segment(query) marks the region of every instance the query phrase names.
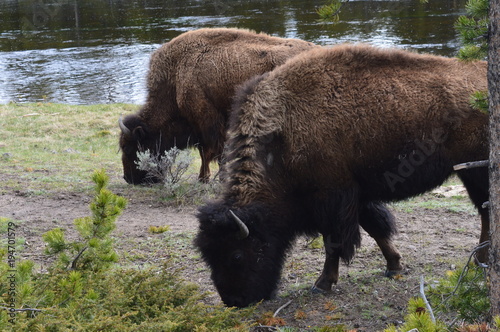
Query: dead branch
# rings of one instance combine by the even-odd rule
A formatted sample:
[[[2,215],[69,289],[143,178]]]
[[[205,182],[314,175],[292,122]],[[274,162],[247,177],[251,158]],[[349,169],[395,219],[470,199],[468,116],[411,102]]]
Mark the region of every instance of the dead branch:
[[[464,169],[467,169],[481,167],[485,167],[489,166],[489,160],[484,160],[482,161],[468,162],[456,165],[452,168],[456,171]]]

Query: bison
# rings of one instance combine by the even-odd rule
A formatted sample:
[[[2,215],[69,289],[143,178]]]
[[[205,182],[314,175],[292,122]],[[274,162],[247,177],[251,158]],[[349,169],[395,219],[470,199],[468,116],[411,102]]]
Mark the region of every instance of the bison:
[[[468,105],[470,96],[475,90],[486,90],[486,62],[462,62],[456,59],[420,54],[394,49],[381,49],[364,45],[341,45],[326,49],[317,49],[298,55],[283,65],[244,84],[237,94],[230,117],[225,184],[222,197],[201,207],[198,212],[199,228],[195,243],[211,270],[211,277],[224,303],[229,306],[241,307],[271,297],[277,286],[287,250],[298,235],[321,233],[325,241],[326,257],[324,268],[313,288],[327,292],[338,279],[339,259],[349,264],[361,242],[360,225],[376,240],[387,261],[387,270],[395,272],[402,269],[399,253],[391,242],[394,226],[393,217],[383,204],[421,194],[442,184],[453,172],[453,164],[488,158],[488,116]],[[482,224],[481,241],[487,240],[489,227],[488,211],[481,206],[488,198],[488,169],[475,168],[457,172],[481,216]]]
[[[192,146],[198,147],[201,157],[200,180],[207,181],[210,177],[209,163],[220,157],[224,146],[228,115],[235,87],[252,77],[269,71],[295,55],[318,46],[311,43],[295,39],[284,39],[244,30],[220,28],[216,29],[202,29],[184,33],[165,44],[152,54],[147,81],[148,94],[146,103],[137,114],[129,115],[119,121],[121,130],[120,143],[125,180],[129,183],[138,184],[151,180],[156,183],[158,179],[148,179],[146,172],[136,169],[137,151],[149,149],[153,153],[161,154],[174,146],[182,149]]]

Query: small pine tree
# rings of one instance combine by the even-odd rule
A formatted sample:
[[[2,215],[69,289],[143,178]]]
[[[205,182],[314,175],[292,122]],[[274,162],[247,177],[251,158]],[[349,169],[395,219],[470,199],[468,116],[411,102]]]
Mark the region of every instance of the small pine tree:
[[[429,297],[437,312],[455,312],[459,318],[469,323],[486,320],[489,309],[488,290],[486,276],[486,272],[483,268],[470,263],[469,265],[463,268],[452,271],[448,271],[445,277],[439,280],[438,284],[429,290]]]
[[[425,303],[422,298],[410,298],[408,306],[408,313],[405,317],[405,323],[399,328],[391,326],[383,331],[386,332],[404,332],[416,329],[420,332],[444,332],[448,331],[444,323],[439,321],[433,322],[431,316],[429,312],[427,312]]]
[[[465,61],[477,60],[486,58],[488,50],[488,16],[489,4],[488,0],[469,0],[466,5],[466,11],[467,15],[460,16],[455,24],[455,28],[458,32],[463,45],[458,53],[458,57]],[[471,104],[473,108],[486,112],[488,111],[488,102],[487,91],[477,91],[471,98]]]
[[[77,270],[89,270],[98,271],[106,268],[111,264],[118,260],[118,256],[113,248],[113,240],[109,235],[114,230],[117,217],[121,214],[126,205],[126,201],[124,198],[114,194],[106,188],[109,180],[104,170],[94,172],[92,179],[95,184],[95,191],[96,195],[90,205],[92,216],[75,219],[74,223],[80,237],[80,241],[68,242],[66,241],[63,230],[57,228],[49,231],[43,235],[43,239],[47,244],[46,253],[52,255],[59,255],[59,268]]]
[[[458,54],[459,58],[466,60],[477,59],[482,59],[486,58],[488,47],[488,11],[489,5],[488,0],[469,0],[466,5],[466,11],[467,15],[459,17],[455,25],[455,27],[458,32],[463,45]]]

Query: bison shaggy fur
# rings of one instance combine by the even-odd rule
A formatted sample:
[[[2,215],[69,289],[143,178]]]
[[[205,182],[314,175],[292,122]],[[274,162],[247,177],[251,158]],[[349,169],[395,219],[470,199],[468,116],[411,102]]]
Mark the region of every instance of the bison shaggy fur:
[[[418,54],[396,49],[381,49],[363,45],[341,45],[326,49],[316,49],[299,55],[272,71],[248,82],[239,91],[230,120],[225,190],[221,198],[200,208],[198,216],[200,226],[195,242],[212,271],[212,279],[224,302],[230,306],[244,306],[257,301],[270,298],[277,286],[287,250],[298,235],[321,233],[325,241],[326,255],[325,266],[315,285],[316,289],[328,291],[338,278],[338,260],[349,262],[360,244],[360,225],[374,238],[386,256],[388,269],[401,269],[399,252],[392,246],[393,218],[383,203],[405,199],[428,191],[442,184],[452,173],[455,164],[488,158],[488,115],[470,107],[469,100],[473,91],[487,89],[485,61],[463,62],[456,59]],[[488,198],[488,169],[475,168],[457,172],[482,218],[481,242],[488,237],[488,211],[481,206]]]
[[[190,146],[196,146],[199,150],[202,161],[199,177],[206,182],[210,176],[209,163],[221,156],[226,138],[226,129],[231,100],[237,86],[253,76],[263,74],[282,64],[288,59],[306,50],[319,47],[311,43],[295,39],[284,39],[245,30],[219,28],[196,30],[182,34],[162,46],[152,54],[147,81],[147,101],[137,114],[129,115],[119,122],[122,129],[120,140],[125,181],[136,184],[150,180],[154,182],[159,179],[147,179],[146,172],[136,169],[137,152],[148,150],[154,154],[161,154],[174,146],[183,149]]]

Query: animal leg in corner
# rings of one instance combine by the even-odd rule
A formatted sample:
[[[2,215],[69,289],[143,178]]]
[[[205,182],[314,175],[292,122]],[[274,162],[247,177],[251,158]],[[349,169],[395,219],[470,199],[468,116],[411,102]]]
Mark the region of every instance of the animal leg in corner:
[[[490,224],[489,213],[489,209],[487,208],[480,208],[479,212],[481,216],[481,231],[479,244],[489,240],[489,232]],[[476,255],[477,260],[481,263],[488,263],[489,247],[490,246],[486,246],[486,247],[479,250]]]
[[[323,239],[325,246],[326,257],[323,270],[320,276],[317,280],[312,288],[312,292],[322,293],[331,291],[332,285],[337,283],[339,275],[340,248],[332,248],[331,243],[327,240],[331,237],[323,235]]]
[[[481,230],[479,243],[482,243],[490,239],[489,235],[490,227],[489,210],[487,207],[483,207],[484,202],[489,201],[489,185],[488,168],[484,167],[476,168],[458,171],[457,174],[466,188],[470,198],[476,207],[481,217]],[[478,251],[476,254],[476,258],[479,263],[488,263],[488,255],[489,247],[487,246]]]

